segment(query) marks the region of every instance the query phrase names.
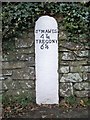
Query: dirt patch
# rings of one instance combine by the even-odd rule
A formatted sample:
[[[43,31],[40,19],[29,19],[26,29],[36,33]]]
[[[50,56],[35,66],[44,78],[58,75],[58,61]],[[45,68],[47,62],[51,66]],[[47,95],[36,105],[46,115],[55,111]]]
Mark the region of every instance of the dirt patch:
[[[7,114],[4,109],[3,116],[4,118],[8,118],[6,117],[12,118],[10,117],[19,118],[88,118],[88,113],[89,111],[87,107],[70,108],[64,108],[59,106],[53,105],[54,106],[50,105],[50,106],[45,105],[37,106],[39,105],[37,105],[31,106],[31,105],[26,108],[21,109],[21,108],[19,109],[18,107],[18,112],[16,109],[16,112],[14,108],[11,112],[10,114],[10,110]]]
[[[37,109],[32,111],[32,110],[27,111],[27,113],[26,113],[22,116],[20,117],[27,118],[88,118],[88,109],[86,108],[76,108],[70,109],[55,107],[53,108],[41,107]]]

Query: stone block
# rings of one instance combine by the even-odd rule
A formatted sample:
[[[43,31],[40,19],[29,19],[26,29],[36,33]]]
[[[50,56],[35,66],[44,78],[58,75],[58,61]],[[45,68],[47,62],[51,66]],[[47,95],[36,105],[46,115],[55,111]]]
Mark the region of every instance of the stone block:
[[[8,77],[7,79],[2,82],[2,89],[5,90],[13,89],[15,86],[14,85],[14,81],[12,81],[11,77]]]
[[[76,65],[78,66],[71,66],[70,68],[70,72],[76,72],[78,73],[82,72],[82,66],[78,65],[80,66]]]
[[[34,38],[34,29],[30,29],[26,36],[26,37],[31,38],[32,35]]]
[[[23,81],[18,81],[21,87],[21,89],[26,89],[24,90],[30,89],[34,89],[36,87],[34,86],[35,84],[33,80],[25,80]]]
[[[0,63],[2,60],[2,53],[0,56]]]
[[[2,77],[2,70],[0,70],[0,77]]]
[[[60,66],[60,71],[58,72],[63,73],[69,73],[69,66]]]
[[[59,52],[69,52],[69,50],[65,48],[61,47],[59,47]]]
[[[7,54],[3,54],[3,61],[8,61],[6,62],[11,61],[16,61],[16,53],[13,51],[8,51]]]
[[[5,80],[5,77],[0,76],[0,80]]]
[[[34,61],[35,57],[34,59],[34,54],[30,55],[31,54],[19,54],[16,56],[17,60],[22,61],[28,61],[32,63],[34,63],[35,59]]]
[[[0,74],[2,71],[2,61],[0,61]]]
[[[16,53],[19,54],[29,54],[34,53],[34,46],[33,46],[29,48],[22,48],[16,49]]]
[[[77,61],[79,60],[75,61],[70,61],[69,64],[71,66],[79,66],[86,65],[88,60],[87,59],[85,60]]]
[[[30,89],[34,89],[35,85],[34,87],[34,81],[28,80],[22,80],[24,81],[17,80],[13,80],[9,78],[7,80],[3,81],[3,85],[2,83],[3,86],[3,90],[11,90],[18,89],[16,90],[21,89],[25,89],[23,90]]]
[[[0,94],[0,116],[1,118],[1,114],[2,104],[2,94]]]
[[[70,72],[89,72],[90,71],[90,67],[88,66],[82,66],[78,65],[76,66],[71,66],[70,68]]]
[[[88,95],[89,91],[88,91],[82,90],[84,91],[74,91],[74,94],[78,97],[88,97]]]
[[[77,90],[89,90],[90,89],[89,84],[88,82],[83,82],[79,83],[75,83],[74,88]]]
[[[64,73],[60,73],[59,76],[60,80],[62,78],[63,74]]]
[[[84,72],[90,72],[90,66],[82,66],[82,67],[81,71]]]
[[[64,40],[59,42],[61,43],[58,45],[63,46],[65,46],[63,47],[69,50],[76,51],[81,51],[79,50],[84,49],[84,46],[83,45],[79,45],[73,42],[69,42]]]
[[[14,62],[3,62],[2,65],[3,63],[2,68],[5,69],[13,69],[24,68],[25,67],[25,63],[21,61],[20,62],[16,61],[18,62],[12,61]]]
[[[76,57],[76,60],[79,61],[86,61],[87,58],[83,57]]]
[[[2,90],[0,90],[0,94],[3,94],[4,91]]]
[[[27,67],[35,67],[35,59],[34,61],[32,57],[30,61],[26,61],[25,63]]]
[[[88,73],[87,72],[83,72],[82,75],[83,80],[86,80],[84,81],[88,80]]]
[[[12,70],[2,70],[3,77],[4,76],[11,76],[12,74]]]
[[[78,73],[67,73],[69,74],[64,74],[60,80],[60,82],[81,82],[82,80],[81,75]]]
[[[29,98],[34,98],[34,102],[35,100],[35,90],[29,90],[20,89],[16,90],[9,90],[3,94],[6,96],[11,96],[12,94],[13,97],[18,96],[19,97],[24,96],[24,95],[28,97],[29,96],[31,97]]]
[[[61,56],[61,59],[64,60],[75,60],[75,57],[73,53],[71,52],[63,52]]]
[[[34,50],[31,46],[31,48],[23,49],[17,49],[17,50],[13,52],[9,51],[8,53],[3,55],[3,61],[11,62],[19,60],[21,61],[24,60],[22,61],[26,60],[30,60],[30,59],[32,56],[34,60]]]
[[[0,81],[0,90],[2,90],[2,81]]]
[[[73,96],[73,87],[72,83],[60,83],[60,96],[67,97],[71,96],[72,94]]]
[[[34,80],[35,78],[35,72],[34,67],[31,67],[27,68],[26,66],[26,68],[14,70],[13,71],[12,79],[22,79],[22,80],[26,79],[30,79]]]
[[[26,34],[25,37],[23,34],[24,37],[16,39],[15,42],[16,49],[17,48],[23,48],[32,47],[34,43],[34,34],[32,33],[30,33],[29,39]]]
[[[76,51],[74,52],[78,55],[76,56],[83,57],[88,57],[89,51],[87,50],[81,50],[83,51],[78,50],[80,51]]]
[[[68,66],[69,66],[70,62],[71,61],[64,61],[60,59],[62,58],[58,59],[61,60],[59,62],[60,66],[65,66],[63,65]]]

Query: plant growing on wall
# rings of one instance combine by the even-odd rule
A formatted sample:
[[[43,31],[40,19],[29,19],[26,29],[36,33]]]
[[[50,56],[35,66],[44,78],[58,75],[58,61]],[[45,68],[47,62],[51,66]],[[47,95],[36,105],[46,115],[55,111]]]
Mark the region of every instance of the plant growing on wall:
[[[53,2],[49,3],[45,2],[47,3],[39,2],[35,3],[29,2],[30,3],[25,2],[15,3],[8,2],[2,4],[2,22],[3,46],[3,50],[12,49],[10,48],[14,49],[10,46],[14,46],[14,42],[16,37],[22,36],[23,32],[24,31],[28,31],[29,29],[34,27],[35,23],[36,20],[42,15],[48,14],[49,15],[54,16],[59,15],[63,15],[63,19],[62,24],[63,24],[65,28],[68,33],[68,37],[67,40],[69,41],[76,42],[81,44],[88,45],[87,42],[88,44],[87,40],[89,39],[89,17],[90,5],[89,7],[88,3],[61,3],[63,2],[55,3]]]

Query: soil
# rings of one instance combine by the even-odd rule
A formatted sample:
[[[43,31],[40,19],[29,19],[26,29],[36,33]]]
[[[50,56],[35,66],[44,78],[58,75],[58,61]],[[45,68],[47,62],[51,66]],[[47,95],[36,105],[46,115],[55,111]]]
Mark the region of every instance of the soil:
[[[20,111],[18,114],[10,116],[12,117],[17,118],[88,118],[89,116],[88,112],[90,111],[85,107],[77,108],[62,108],[61,106],[61,108],[58,106],[36,106],[30,109],[29,108],[25,110],[22,110],[24,111],[20,113]]]

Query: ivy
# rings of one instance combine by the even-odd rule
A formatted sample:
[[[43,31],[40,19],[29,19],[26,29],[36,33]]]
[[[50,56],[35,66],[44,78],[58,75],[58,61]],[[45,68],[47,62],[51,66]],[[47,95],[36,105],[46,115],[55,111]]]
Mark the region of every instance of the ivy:
[[[89,38],[89,17],[90,7],[88,3],[68,3],[56,2],[58,3],[50,2],[52,3],[36,2],[38,3],[32,2],[16,2],[14,3],[10,2],[4,3],[3,1],[2,8],[2,25],[3,43],[3,50],[11,49],[11,47],[12,46],[14,46],[15,37],[16,38],[22,36],[23,32],[28,31],[29,29],[34,27],[35,23],[36,20],[41,16],[46,14],[52,16],[62,15],[63,16],[63,20],[61,24],[63,24],[65,28],[68,33],[68,37],[67,40],[70,41],[76,42],[82,44],[87,45],[88,42],[86,42]],[[11,46],[9,45],[11,44]]]

